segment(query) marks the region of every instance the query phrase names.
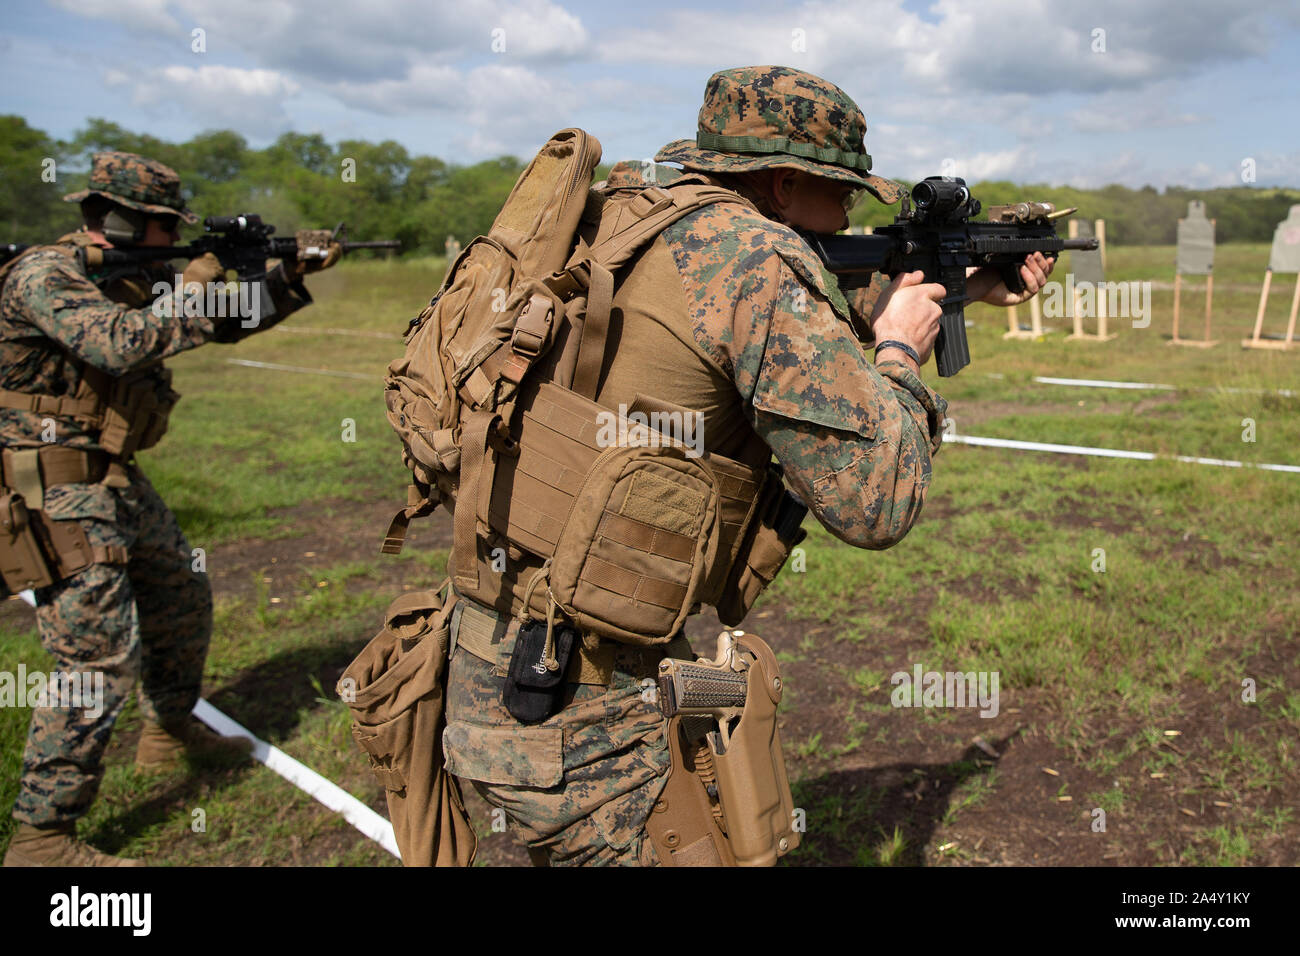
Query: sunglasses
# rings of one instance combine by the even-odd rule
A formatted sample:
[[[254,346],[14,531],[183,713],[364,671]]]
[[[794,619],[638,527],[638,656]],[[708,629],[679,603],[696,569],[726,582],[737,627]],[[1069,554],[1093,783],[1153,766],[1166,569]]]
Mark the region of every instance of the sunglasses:
[[[179,215],[154,215],[150,217],[159,223],[164,232],[169,233],[176,231],[178,227],[180,219]]]
[[[851,212],[859,203],[866,191],[864,188],[851,188],[842,195],[841,202],[846,213]]]

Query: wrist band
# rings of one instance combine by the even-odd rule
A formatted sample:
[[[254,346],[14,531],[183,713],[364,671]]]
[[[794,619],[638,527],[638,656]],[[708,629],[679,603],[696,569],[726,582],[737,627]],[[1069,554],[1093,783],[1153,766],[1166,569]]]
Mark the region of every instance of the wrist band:
[[[887,348],[896,348],[904,351],[920,368],[921,362],[918,353],[912,348],[905,343],[895,340],[887,340],[878,344],[875,349],[877,360],[880,350]]]

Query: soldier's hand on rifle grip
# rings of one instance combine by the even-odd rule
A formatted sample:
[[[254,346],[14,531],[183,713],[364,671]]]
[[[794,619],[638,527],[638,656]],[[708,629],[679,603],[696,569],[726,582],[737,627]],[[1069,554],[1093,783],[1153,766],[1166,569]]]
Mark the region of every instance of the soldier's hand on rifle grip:
[[[938,283],[924,283],[924,273],[916,271],[897,275],[879,298],[871,321],[876,343],[891,340],[901,341],[915,349],[923,366],[928,361],[937,337],[942,309],[939,303],[947,295],[944,286]],[[906,355],[900,349],[889,352],[891,359]]]
[[[294,273],[297,278],[329,268],[338,262],[344,252],[340,243],[331,240],[331,233],[327,230],[299,230],[295,235],[299,251],[298,259],[294,266]]]
[[[1020,279],[1024,286],[1023,291],[1012,292],[993,267],[975,271],[968,276],[967,291],[969,298],[998,306],[1012,306],[1028,301],[1044,287],[1056,263],[1056,258],[1037,252],[1027,257],[1025,263],[1019,266]]]
[[[223,279],[226,271],[215,254],[208,252],[188,262],[182,274],[182,280],[184,284],[195,283],[206,286],[208,283]]]

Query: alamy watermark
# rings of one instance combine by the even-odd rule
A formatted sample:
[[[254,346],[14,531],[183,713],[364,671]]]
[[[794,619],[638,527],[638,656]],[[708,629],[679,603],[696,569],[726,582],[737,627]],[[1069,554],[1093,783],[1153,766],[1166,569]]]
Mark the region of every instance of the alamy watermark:
[[[895,708],[916,707],[936,708],[945,707],[980,707],[979,716],[986,718],[997,717],[999,710],[999,672],[947,672],[923,671],[922,665],[917,663],[911,675],[904,671],[895,672],[890,679],[891,684],[896,685],[891,693],[891,703]]]
[[[1042,291],[1042,313],[1045,318],[1061,318],[1071,315],[1070,308],[1077,309],[1078,316],[1093,318],[1104,312],[1108,318],[1133,318],[1132,328],[1148,328],[1151,320],[1151,281],[1142,281],[1093,283],[1089,281],[1074,282],[1074,274],[1066,274],[1065,283],[1053,280],[1047,282]]]
[[[182,274],[176,273],[172,284],[162,281],[153,284],[152,294],[156,297],[151,310],[157,317],[172,317],[176,316],[216,318],[238,317],[242,328],[255,328],[260,322],[262,284],[258,282],[243,282],[229,283],[219,280],[204,284],[197,282],[184,282]]]
[[[16,672],[0,671],[0,707],[49,707],[66,709],[79,708],[85,717],[96,719],[103,713],[104,691],[104,674],[100,672],[67,672],[57,671],[47,674],[41,671],[28,672],[24,664],[19,664]]]
[[[618,412],[602,411],[597,414],[598,429],[596,439],[598,447],[656,447],[674,445],[685,445],[687,457],[696,458],[703,456],[703,413],[687,411],[629,411],[627,404],[620,404]]]

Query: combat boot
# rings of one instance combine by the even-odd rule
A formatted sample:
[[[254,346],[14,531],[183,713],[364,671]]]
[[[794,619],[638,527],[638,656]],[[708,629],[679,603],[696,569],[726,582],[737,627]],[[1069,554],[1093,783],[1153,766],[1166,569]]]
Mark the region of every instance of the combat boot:
[[[200,760],[229,761],[247,757],[253,749],[252,741],[245,737],[223,736],[215,733],[196,720],[190,718],[183,724],[169,729],[147,718],[144,722],[136,754],[136,767],[143,770],[163,770],[178,767],[183,755]]]
[[[3,862],[3,867],[81,867],[90,866],[113,867],[142,867],[147,864],[138,859],[118,857],[102,853],[76,838],[74,821],[48,828],[39,828],[23,823],[18,824]]]

